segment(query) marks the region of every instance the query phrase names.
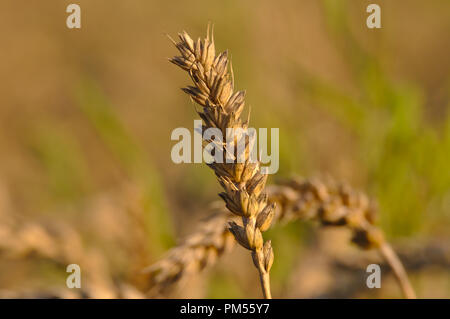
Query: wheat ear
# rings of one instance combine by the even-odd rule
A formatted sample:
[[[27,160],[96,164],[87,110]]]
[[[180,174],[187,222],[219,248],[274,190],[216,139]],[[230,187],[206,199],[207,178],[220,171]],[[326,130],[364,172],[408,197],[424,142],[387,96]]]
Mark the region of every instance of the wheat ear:
[[[269,228],[274,214],[274,204],[267,204],[267,196],[264,191],[267,175],[262,173],[258,160],[251,160],[252,147],[255,139],[247,134],[248,121],[242,121],[241,116],[244,106],[244,91],[234,91],[233,73],[229,60],[227,51],[221,53],[216,56],[214,41],[210,26],[208,26],[207,35],[203,42],[199,38],[195,43],[185,31],[179,34],[179,42],[173,41],[181,55],[170,59],[170,61],[188,72],[194,85],[183,89],[202,108],[198,113],[203,121],[203,131],[210,128],[220,129],[222,136],[229,136],[232,129],[234,143],[226,144],[222,143],[223,148],[222,161],[215,161],[207,165],[213,169],[224,191],[219,194],[225,202],[228,209],[234,214],[241,218],[242,226],[235,222],[230,222],[229,228],[238,243],[245,248],[251,251],[253,261],[259,272],[264,298],[271,298],[269,272],[274,259],[273,250],[270,241],[263,242],[262,232]],[[234,145],[241,145],[245,145],[243,154],[238,154],[237,147],[235,152]],[[233,163],[226,162],[229,156],[233,159]],[[203,142],[212,142],[210,139]]]
[[[274,222],[279,223],[295,220],[317,220],[324,225],[342,226],[351,229],[353,236],[353,242],[363,249],[373,248],[378,249],[392,269],[405,297],[414,298],[415,294],[408,280],[403,266],[392,249],[389,256],[384,250],[388,245],[381,231],[375,226],[376,212],[375,208],[366,195],[347,186],[333,181],[323,182],[317,179],[308,180],[300,179],[294,179],[285,182],[281,185],[271,185],[267,187],[268,201],[278,203],[275,213]],[[228,230],[227,221],[235,217],[228,213],[222,211],[214,214],[204,221],[201,229],[188,237],[183,243],[169,251],[164,258],[147,268],[150,277],[153,294],[163,294],[167,291],[177,282],[213,264],[218,257],[231,249],[230,234]]]
[[[352,241],[363,249],[377,249],[392,269],[399,285],[405,298],[411,299],[415,299],[416,295],[409,280],[403,265],[395,252],[385,238],[382,230],[375,226],[377,214],[374,206],[365,194],[352,190],[349,186],[332,182],[325,184],[318,180],[307,181],[296,179],[292,179],[284,184],[290,188],[284,191],[280,188],[272,193],[273,200],[278,200],[281,205],[288,205],[282,210],[289,214],[294,214],[303,219],[314,219],[319,221],[325,226],[342,226],[346,227],[352,231]],[[293,190],[298,194],[310,194],[307,196],[301,196],[294,201],[292,197],[287,199],[288,190]],[[311,205],[314,209],[307,208]],[[310,200],[312,196],[315,200]]]

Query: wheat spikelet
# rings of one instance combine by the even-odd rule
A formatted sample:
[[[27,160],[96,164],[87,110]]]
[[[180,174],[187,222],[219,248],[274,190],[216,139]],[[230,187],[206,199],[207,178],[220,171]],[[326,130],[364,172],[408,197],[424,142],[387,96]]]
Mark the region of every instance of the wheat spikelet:
[[[280,184],[267,187],[268,199],[270,203],[278,203],[273,222],[280,223],[298,219],[305,220],[318,220],[321,224],[347,227],[353,232],[353,242],[363,249],[377,248],[392,268],[405,296],[412,299],[415,295],[408,280],[404,269],[398,258],[385,240],[383,234],[374,224],[376,217],[375,207],[363,193],[356,191],[345,185],[331,181],[323,182],[317,179],[311,180],[293,179]],[[236,218],[227,212],[222,210],[205,221],[201,229],[187,238],[185,242],[169,251],[163,259],[146,269],[150,273],[150,277],[153,295],[164,294],[175,283],[203,269],[214,261],[221,255],[230,249],[233,243],[229,241],[230,235],[227,224],[230,218]],[[387,256],[385,249],[389,250],[393,253]]]
[[[223,137],[227,137],[227,143],[203,139],[205,143],[220,143],[223,148],[220,161],[216,160],[207,165],[213,169],[224,191],[219,194],[225,202],[227,207],[232,213],[241,218],[241,225],[232,220],[229,225],[229,229],[238,243],[252,252],[252,259],[259,272],[264,298],[271,298],[269,273],[274,259],[273,250],[270,241],[263,242],[262,232],[269,228],[274,214],[274,204],[267,204],[267,196],[264,191],[267,175],[261,172],[260,162],[251,158],[255,137],[248,134],[248,121],[241,121],[241,114],[244,108],[244,91],[234,91],[233,74],[228,56],[226,51],[216,55],[213,36],[209,25],[207,35],[203,42],[199,38],[196,42],[185,32],[179,34],[180,41],[174,43],[181,54],[169,60],[188,72],[194,84],[183,89],[202,108],[198,113],[203,121],[203,131],[210,129],[219,129]],[[244,145],[243,152],[239,152],[239,145]],[[231,135],[232,142],[228,143]]]

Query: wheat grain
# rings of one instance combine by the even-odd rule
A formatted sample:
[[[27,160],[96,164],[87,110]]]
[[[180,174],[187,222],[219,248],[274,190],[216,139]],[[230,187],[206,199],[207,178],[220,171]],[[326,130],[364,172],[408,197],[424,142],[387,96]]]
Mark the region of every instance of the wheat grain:
[[[179,34],[180,41],[174,43],[181,55],[170,59],[170,61],[188,72],[194,84],[183,89],[202,108],[198,113],[203,121],[203,131],[212,128],[220,129],[222,136],[230,136],[230,129],[234,129],[233,142],[226,145],[222,143],[223,148],[222,161],[215,161],[207,165],[213,169],[224,191],[219,194],[225,202],[227,207],[232,213],[241,218],[241,225],[232,220],[229,224],[229,229],[238,243],[252,252],[252,259],[259,272],[264,298],[271,298],[269,273],[274,259],[273,251],[270,240],[265,242],[261,233],[269,228],[274,214],[274,204],[267,204],[267,196],[264,191],[267,175],[262,173],[259,162],[251,159],[252,148],[255,136],[247,136],[248,121],[241,121],[241,114],[244,108],[244,91],[234,91],[233,73],[229,60],[227,51],[216,55],[213,34],[208,26],[207,35],[203,42],[199,38],[196,42],[185,32]],[[239,154],[237,145],[241,144],[245,145],[243,154]],[[227,156],[231,156],[234,160],[232,164],[227,161]],[[203,140],[208,143],[212,140]]]
[[[361,248],[365,249],[374,248],[379,249],[383,256],[392,268],[405,296],[409,298],[414,298],[415,294],[408,280],[404,268],[391,248],[391,256],[387,256],[382,250],[389,246],[385,240],[382,232],[375,226],[376,212],[374,204],[370,202],[366,195],[347,186],[330,180],[325,182],[315,179],[310,181],[297,178],[285,182],[280,185],[272,185],[267,187],[268,199],[270,203],[278,203],[273,222],[280,223],[298,219],[305,220],[316,220],[325,226],[340,226],[349,228],[353,234],[352,241]],[[175,283],[200,271],[217,259],[217,257],[230,250],[233,243],[229,241],[230,235],[227,224],[229,220],[236,217],[223,210],[214,214],[204,222],[202,228],[197,232],[191,235],[180,245],[170,250],[164,258],[146,269],[150,276],[152,289],[150,294],[159,295],[166,293]]]

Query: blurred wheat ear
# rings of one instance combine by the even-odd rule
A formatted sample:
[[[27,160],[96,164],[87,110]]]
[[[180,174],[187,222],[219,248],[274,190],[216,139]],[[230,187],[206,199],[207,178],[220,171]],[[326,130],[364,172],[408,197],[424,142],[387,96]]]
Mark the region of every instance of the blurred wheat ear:
[[[250,155],[255,136],[247,136],[248,121],[241,121],[241,114],[244,108],[244,91],[234,91],[233,73],[227,51],[216,55],[212,30],[209,24],[207,34],[203,42],[200,38],[195,42],[185,31],[179,34],[179,42],[172,41],[181,54],[169,60],[189,73],[194,85],[182,89],[202,108],[198,113],[203,121],[203,131],[209,128],[217,128],[222,132],[222,136],[228,136],[227,129],[239,129],[234,136],[234,145],[245,145],[244,154],[238,154],[234,146],[223,145],[223,160],[219,163],[215,161],[208,165],[215,173],[224,191],[219,194],[225,202],[227,207],[232,213],[241,218],[241,225],[233,221],[229,223],[229,229],[238,243],[245,248],[251,251],[253,261],[259,272],[264,298],[271,298],[269,273],[274,259],[273,249],[270,241],[263,242],[262,232],[269,228],[274,214],[274,204],[267,204],[267,195],[264,191],[267,175],[261,173],[260,162],[251,160]],[[231,154],[234,158],[233,163],[227,163],[226,157]],[[207,139],[203,142],[212,142]],[[238,161],[239,156],[243,157]]]
[[[362,249],[377,249],[391,268],[398,282],[403,294],[407,298],[415,298],[415,293],[408,279],[405,269],[394,251],[385,239],[381,230],[375,226],[376,214],[375,207],[366,195],[345,185],[332,180],[324,181],[316,179],[308,180],[304,179],[294,178],[277,185],[267,186],[268,202],[277,204],[274,219],[276,224],[289,222],[295,220],[314,220],[325,226],[346,227],[352,232],[352,241]],[[177,283],[215,263],[218,257],[231,250],[233,243],[230,239],[232,235],[228,229],[228,221],[238,219],[228,212],[217,208],[214,214],[204,221],[201,228],[192,234],[182,243],[168,252],[164,258],[146,269],[150,273],[151,287],[151,295],[161,295],[168,291]]]

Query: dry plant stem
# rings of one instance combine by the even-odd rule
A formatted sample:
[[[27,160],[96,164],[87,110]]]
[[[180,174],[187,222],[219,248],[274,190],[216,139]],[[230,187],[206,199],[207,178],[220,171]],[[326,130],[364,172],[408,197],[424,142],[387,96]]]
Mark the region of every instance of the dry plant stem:
[[[402,263],[395,252],[389,244],[385,242],[379,248],[380,253],[392,269],[398,282],[405,297],[409,299],[416,299],[416,294],[410,283],[407,275]]]
[[[220,145],[221,153],[209,153],[214,156],[214,161],[208,165],[215,173],[224,191],[220,194],[230,212],[241,218],[241,224],[231,221],[228,228],[238,243],[245,248],[251,251],[254,264],[260,274],[263,293],[265,298],[270,298],[269,272],[274,258],[271,242],[263,240],[262,233],[269,228],[274,215],[274,204],[267,204],[267,195],[264,191],[267,175],[262,173],[259,161],[252,157],[255,136],[249,136],[248,127],[249,120],[242,121],[241,116],[245,104],[243,91],[234,91],[234,79],[227,51],[216,55],[213,35],[208,25],[207,37],[203,41],[199,38],[196,42],[185,32],[179,34],[179,43],[172,40],[181,55],[170,59],[171,62],[188,72],[194,85],[183,89],[201,108],[198,113],[203,121],[202,132],[211,129],[220,130],[222,137],[226,137],[226,143],[221,140],[204,138],[204,143],[211,145]],[[238,152],[240,146],[244,146],[243,152]]]

